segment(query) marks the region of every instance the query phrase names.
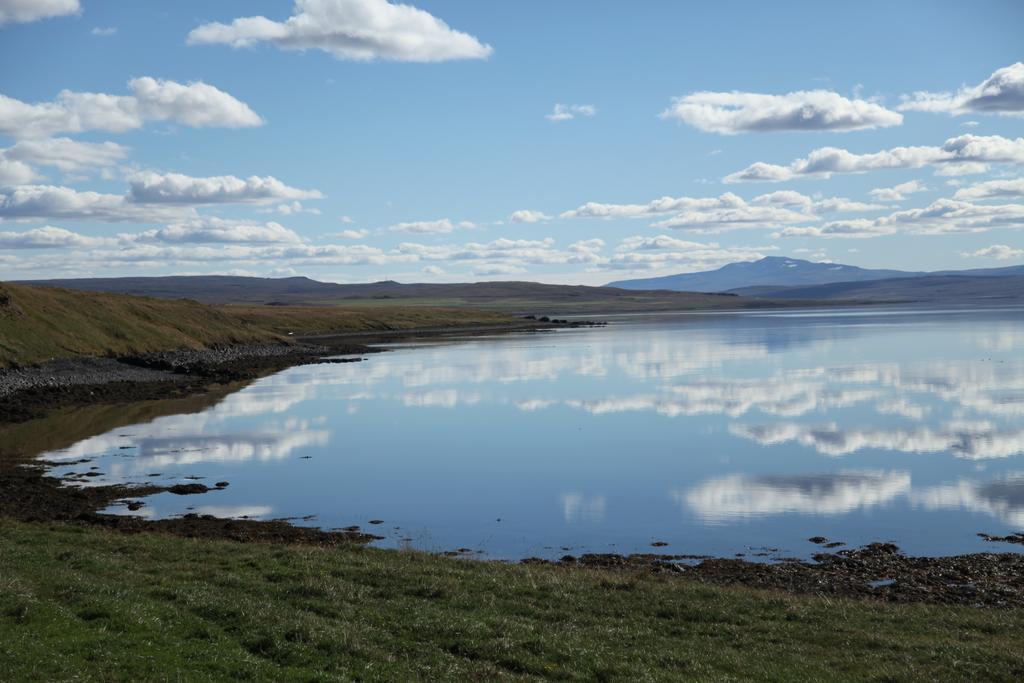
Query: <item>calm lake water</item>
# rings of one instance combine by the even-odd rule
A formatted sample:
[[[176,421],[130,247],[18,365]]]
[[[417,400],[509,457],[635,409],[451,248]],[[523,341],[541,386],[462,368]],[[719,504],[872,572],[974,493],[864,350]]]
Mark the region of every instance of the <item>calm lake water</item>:
[[[877,309],[612,317],[609,327],[404,346],[359,363],[297,367],[263,379],[196,413],[167,416],[104,433],[42,456],[53,460],[91,457],[104,474],[96,482],[184,482],[191,476],[231,483],[227,489],[196,496],[155,495],[139,514],[170,516],[190,512],[265,518],[303,518],[298,523],[330,528],[354,524],[388,537],[379,545],[437,550],[471,549],[493,558],[551,557],[588,552],[648,552],[655,541],[667,543],[659,552],[804,558],[819,549],[806,539],[819,535],[856,545],[878,540],[895,542],[912,555],[1015,549],[979,540],[976,534],[1024,531],[1024,311],[1017,309],[960,311]],[[56,468],[57,474],[87,469],[82,464]]]

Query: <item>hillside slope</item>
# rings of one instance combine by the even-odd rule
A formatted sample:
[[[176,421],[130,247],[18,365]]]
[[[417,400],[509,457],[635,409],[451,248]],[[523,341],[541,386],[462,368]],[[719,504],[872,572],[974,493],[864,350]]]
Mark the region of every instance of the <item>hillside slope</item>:
[[[664,289],[709,292],[726,292],[737,288],[763,285],[784,286],[813,285],[844,281],[861,281],[918,275],[918,273],[896,270],[875,270],[834,263],[821,263],[782,257],[766,257],[756,261],[732,263],[712,271],[680,274],[661,277],[610,282],[607,286],[629,289]]]
[[[175,299],[184,297],[210,303],[287,304],[332,304],[348,306],[427,306],[484,308],[518,314],[592,314],[616,312],[750,307],[767,305],[762,301],[745,301],[730,295],[667,291],[635,291],[602,287],[545,284],[530,282],[490,282],[445,284],[419,283],[406,284],[390,281],[362,284],[341,284],[320,282],[302,277],[276,279],[227,276],[173,276],[169,277],[85,279],[36,281],[31,284],[82,290],[115,292]]]
[[[868,269],[836,263],[814,262],[799,259],[779,257],[766,257],[757,261],[732,263],[716,270],[659,277],[611,282],[607,286],[628,289],[667,289],[679,291],[748,293],[766,291],[751,289],[757,287],[803,287],[836,283],[848,283],[932,276],[999,277],[1024,275],[1024,266],[935,272]]]
[[[441,309],[391,307],[346,309],[335,307],[217,307],[186,300],[166,300],[117,294],[73,291],[58,288],[0,284],[0,368],[14,363],[29,364],[49,359],[85,355],[119,355],[227,344],[280,341],[289,333],[313,334],[509,323],[510,317],[483,311],[457,311]]]

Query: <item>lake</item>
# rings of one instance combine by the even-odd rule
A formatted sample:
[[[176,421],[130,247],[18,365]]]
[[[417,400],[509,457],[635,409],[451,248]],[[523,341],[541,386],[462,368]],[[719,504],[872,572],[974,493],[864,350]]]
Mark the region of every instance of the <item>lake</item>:
[[[358,363],[301,366],[263,378],[191,414],[167,415],[81,440],[68,448],[40,454],[49,461],[94,458],[95,483],[229,481],[229,488],[200,495],[157,494],[136,514],[163,517],[188,513],[292,519],[330,529],[354,525],[386,537],[379,545],[441,551],[464,549],[488,558],[556,557],[587,552],[664,552],[759,558],[806,557],[820,549],[806,539],[820,535],[852,545],[891,540],[910,554],[933,555],[1015,549],[979,539],[978,532],[1000,535],[1024,529],[1024,310],[924,310],[873,308],[609,317],[608,327],[402,345]],[[56,466],[53,473],[83,472],[87,465]]]

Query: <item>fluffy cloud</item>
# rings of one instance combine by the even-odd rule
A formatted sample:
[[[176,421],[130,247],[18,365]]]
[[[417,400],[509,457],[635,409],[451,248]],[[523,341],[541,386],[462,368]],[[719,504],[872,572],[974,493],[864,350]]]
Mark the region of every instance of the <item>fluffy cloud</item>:
[[[509,218],[509,222],[515,224],[530,223],[534,223],[550,219],[551,217],[540,211],[530,210],[519,210],[512,213]]]
[[[962,256],[969,258],[993,258],[999,260],[1007,260],[1024,258],[1024,249],[1020,248],[1014,248],[1008,245],[998,244],[979,249],[973,252],[962,252]]]
[[[815,200],[798,192],[790,190],[780,190],[755,197],[750,203],[757,205],[763,205],[789,207],[797,208],[812,215],[872,211],[888,208],[883,205],[855,201],[842,197],[832,197]]]
[[[575,209],[561,213],[560,218],[604,218],[608,219],[629,218],[660,215],[690,209],[713,209],[744,202],[741,198],[731,193],[727,193],[717,198],[698,198],[684,197],[676,198],[665,196],[645,204],[612,204],[589,202]]]
[[[1011,139],[998,136],[979,136],[967,134],[946,140],[942,147],[899,147],[868,154],[856,154],[840,148],[826,147],[813,150],[806,158],[794,160],[788,167],[758,162],[724,178],[725,183],[754,182],[779,182],[801,177],[828,177],[837,173],[860,173],[881,169],[918,168],[928,165],[938,165],[948,173],[959,174],[985,171],[989,163],[1024,164],[1024,138]]]
[[[730,135],[748,132],[800,131],[844,131],[900,125],[904,117],[875,103],[859,99],[851,100],[831,91],[815,90],[776,95],[738,92],[699,92],[673,99],[671,106],[660,114],[662,118],[676,119],[704,131]]]
[[[1018,62],[994,72],[983,82],[975,86],[964,86],[955,93],[947,92],[917,92],[910,96],[904,96],[904,101],[898,108],[902,110],[912,110],[934,112],[945,112],[955,115],[970,113],[990,113],[1014,116],[1024,116],[1024,63]]]
[[[188,44],[226,44],[236,48],[249,46],[268,41],[282,49],[321,49],[340,59],[367,61],[377,59],[416,62],[433,62],[457,59],[477,59],[489,57],[493,49],[469,34],[454,30],[445,23],[427,12],[405,4],[392,4],[384,0],[296,0],[292,16],[280,23],[263,16],[237,18],[229,24],[215,22],[201,25],[188,34]]]
[[[0,218],[27,218],[92,220],[108,222],[158,222],[171,221],[187,217],[195,212],[188,207],[170,206],[136,205],[127,201],[125,196],[75,190],[71,188],[46,185],[22,185],[0,194]]]
[[[1015,198],[1024,197],[1024,178],[1017,178],[1008,180],[995,180],[979,183],[967,188],[961,188],[955,193],[954,198],[964,200],[978,200],[1002,198]]]
[[[754,228],[771,228],[814,220],[815,216],[782,207],[769,205],[751,205],[740,199],[739,203],[731,201],[728,205],[707,210],[693,210],[681,212],[669,218],[653,223],[654,227],[688,230],[693,232],[712,233],[735,229]]]
[[[344,239],[364,239],[369,235],[369,231],[365,229],[347,229],[336,234],[337,237]]]
[[[402,232],[413,234],[444,234],[451,233],[455,228],[450,219],[443,219],[428,221],[423,221],[403,222],[390,226],[389,231]]]
[[[0,249],[30,249],[80,247],[91,247],[114,244],[117,240],[104,238],[89,237],[61,228],[49,226],[45,226],[21,232],[0,232]]]
[[[111,222],[176,222],[197,217],[193,207],[208,204],[230,203],[239,204],[318,198],[322,196],[318,191],[293,188],[270,176],[242,179],[232,176],[198,178],[172,173],[143,172],[132,175],[128,192],[123,195],[104,194],[51,185],[20,185],[0,194],[0,218],[78,219]]]
[[[31,167],[25,163],[7,158],[4,152],[0,151],[0,188],[15,186],[26,184],[36,180],[37,176]]]
[[[129,200],[136,203],[163,204],[184,204],[191,205],[221,203],[256,203],[282,200],[319,199],[323,196],[319,191],[291,188],[272,176],[260,177],[255,175],[243,180],[234,176],[192,177],[176,173],[140,172],[129,178]]]
[[[548,120],[556,122],[565,121],[574,119],[577,115],[590,117],[595,115],[597,111],[595,105],[566,105],[558,103],[554,106],[553,111],[545,116]]]
[[[870,190],[869,194],[873,197],[881,201],[903,201],[907,195],[927,191],[929,189],[924,184],[917,180],[913,180],[887,188],[878,188]]]
[[[939,199],[925,207],[899,211],[874,219],[856,219],[830,222],[814,227],[786,227],[773,236],[801,236],[863,238],[892,234],[903,231],[915,234],[935,235],[939,234],[984,232],[996,228],[1024,228],[1024,204],[986,205],[948,199]]]
[[[30,104],[0,94],[0,134],[20,138],[47,137],[61,132],[76,133],[91,130],[121,132],[141,128],[146,121],[172,121],[192,127],[247,127],[263,125],[262,119],[243,102],[211,85],[201,82],[184,84],[147,77],[132,79],[128,84],[133,94],[125,96],[61,90],[56,101]]]
[[[54,17],[78,14],[82,11],[78,0],[0,0],[0,26],[9,23],[26,23]]]
[[[641,271],[666,269],[696,271],[719,267],[731,262],[757,260],[765,256],[765,251],[772,251],[777,247],[722,247],[716,243],[705,243],[682,240],[666,235],[655,236],[634,236],[624,239],[616,249],[614,254],[602,265],[605,269],[614,270]]]
[[[162,228],[131,236],[127,235],[120,236],[127,241],[174,243],[247,243],[251,244],[270,243],[301,243],[301,239],[295,232],[275,222],[257,223],[242,221],[227,220],[211,217],[204,217],[199,219],[178,223],[174,223]]]
[[[888,208],[882,205],[851,201],[840,196],[815,200],[798,192],[787,190],[769,193],[758,196],[748,202],[734,193],[725,193],[717,197],[694,198],[690,197],[663,197],[644,204],[610,204],[590,202],[560,214],[560,218],[603,218],[607,219],[651,217],[672,214],[669,218],[653,223],[653,227],[680,229],[703,233],[711,233],[744,228],[764,228],[771,229],[813,221],[823,214],[868,211]]]
[[[121,145],[111,142],[94,143],[80,142],[63,137],[22,140],[6,150],[0,150],[0,156],[10,160],[21,162],[33,166],[49,166],[57,168],[63,172],[78,172],[86,169],[111,166],[126,158],[128,149]]]

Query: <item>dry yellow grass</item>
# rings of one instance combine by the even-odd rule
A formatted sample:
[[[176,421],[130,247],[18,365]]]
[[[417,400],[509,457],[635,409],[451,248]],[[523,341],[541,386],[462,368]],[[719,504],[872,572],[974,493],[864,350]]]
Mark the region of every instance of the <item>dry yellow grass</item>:
[[[368,308],[281,306],[211,306],[188,300],[167,300],[116,294],[86,292],[35,286],[0,284],[0,367],[37,363],[51,359],[86,355],[105,356],[204,347],[215,345],[282,340],[289,332],[299,335],[489,324],[510,323],[511,317],[487,311],[392,307]]]

